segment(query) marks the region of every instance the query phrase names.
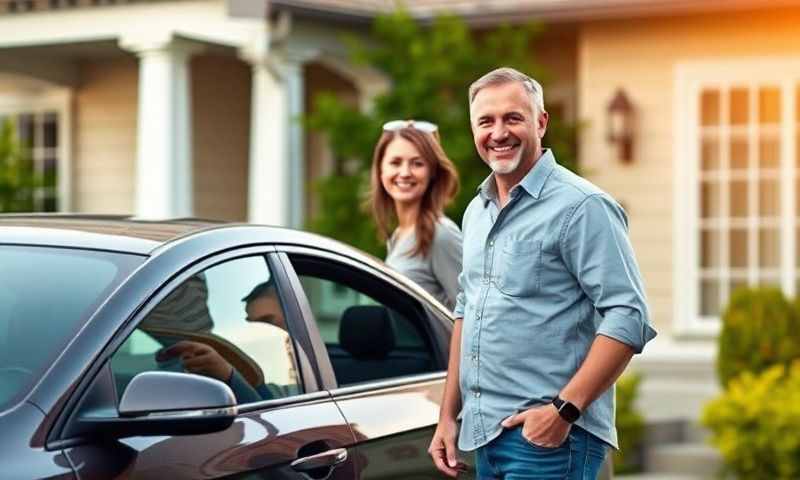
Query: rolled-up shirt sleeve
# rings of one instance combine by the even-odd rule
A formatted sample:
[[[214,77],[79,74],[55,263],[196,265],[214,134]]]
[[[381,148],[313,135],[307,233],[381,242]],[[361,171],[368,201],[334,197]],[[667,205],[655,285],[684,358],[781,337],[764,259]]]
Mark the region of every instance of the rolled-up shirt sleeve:
[[[628,345],[637,353],[641,353],[645,344],[656,336],[656,332],[650,324],[649,314],[642,279],[628,235],[626,215],[620,206],[611,198],[603,194],[594,194],[586,197],[571,210],[561,231],[560,246],[565,263],[602,318],[597,328],[597,334],[612,338]]]
[[[463,287],[463,282],[464,276],[463,271],[458,275],[458,293],[456,297],[456,302],[453,311],[454,318],[464,318],[465,297]]]

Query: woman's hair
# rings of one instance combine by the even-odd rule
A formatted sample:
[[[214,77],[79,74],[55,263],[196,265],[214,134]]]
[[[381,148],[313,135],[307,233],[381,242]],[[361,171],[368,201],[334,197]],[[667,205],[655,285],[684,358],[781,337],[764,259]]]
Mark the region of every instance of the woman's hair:
[[[381,181],[381,165],[387,147],[395,138],[400,137],[412,143],[418,150],[422,159],[426,162],[430,170],[430,180],[421,202],[420,211],[415,225],[416,244],[411,253],[412,256],[420,255],[427,256],[433,242],[436,223],[443,214],[444,209],[455,196],[459,187],[458,175],[453,163],[447,156],[438,141],[439,138],[412,127],[408,127],[393,131],[384,131],[378,141],[374,151],[371,170],[370,189],[365,205],[372,213],[375,219],[380,237],[384,241],[388,238],[397,221],[394,202],[384,188]]]

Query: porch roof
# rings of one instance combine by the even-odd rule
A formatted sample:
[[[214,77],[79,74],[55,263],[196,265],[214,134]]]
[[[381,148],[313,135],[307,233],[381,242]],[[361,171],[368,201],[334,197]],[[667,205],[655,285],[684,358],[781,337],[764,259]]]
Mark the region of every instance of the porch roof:
[[[535,19],[550,22],[559,22],[685,14],[800,6],[800,0],[772,0],[768,3],[761,0],[224,0],[230,5],[250,4],[247,10],[255,14],[262,14],[263,8],[253,8],[253,4],[260,2],[272,11],[287,10],[301,17],[308,17],[341,22],[368,22],[377,15],[390,12],[402,5],[417,19],[426,21],[441,13],[449,13],[464,17],[470,23],[474,25],[505,23],[518,23]],[[115,0],[112,4],[99,0],[0,0],[0,15],[4,15],[79,8],[110,8],[120,4],[172,2],[176,0]]]
[[[449,13],[464,17],[470,24],[477,25],[503,23],[518,23],[535,19],[544,21],[557,22],[701,13],[767,8],[762,0],[265,0],[273,11],[288,10],[300,16],[304,16],[346,21],[366,21],[377,15],[392,11],[401,5],[405,7],[413,17],[423,21],[432,19],[436,14]],[[768,8],[776,8],[800,5],[800,0],[774,0],[768,3]]]

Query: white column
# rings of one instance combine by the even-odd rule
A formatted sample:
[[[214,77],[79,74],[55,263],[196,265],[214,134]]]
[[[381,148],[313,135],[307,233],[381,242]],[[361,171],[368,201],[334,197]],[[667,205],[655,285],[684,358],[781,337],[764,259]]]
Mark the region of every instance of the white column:
[[[290,226],[297,228],[302,228],[305,218],[305,202],[307,193],[305,187],[306,165],[304,129],[303,130],[302,118],[305,112],[305,86],[302,60],[294,59],[284,65],[285,78],[288,100],[288,149],[290,212]]]
[[[264,59],[251,62],[252,67],[250,149],[248,185],[248,220],[252,223],[286,226],[290,225],[290,173],[288,151],[288,125],[286,119],[288,115],[288,95],[278,72],[275,72],[269,62]]]
[[[137,41],[122,39],[119,44],[124,48],[136,52],[139,57],[139,78],[137,156],[135,190],[135,215],[146,218],[162,218],[191,216],[193,211],[193,179],[190,78],[188,61],[191,55],[200,49],[195,46],[169,38],[164,41]]]
[[[301,120],[305,110],[303,65],[312,55],[279,55],[273,52],[268,55],[263,51],[258,54],[252,54],[253,50],[243,50],[241,56],[252,65],[251,134],[249,173],[248,214],[249,222],[300,228],[303,223],[305,199],[305,142]]]

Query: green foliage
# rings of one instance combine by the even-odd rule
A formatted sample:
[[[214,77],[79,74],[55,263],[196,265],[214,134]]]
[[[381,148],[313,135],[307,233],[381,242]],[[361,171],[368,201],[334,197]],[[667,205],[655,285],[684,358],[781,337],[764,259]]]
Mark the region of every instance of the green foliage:
[[[614,472],[618,474],[636,472],[641,468],[639,455],[639,448],[644,434],[645,420],[635,407],[635,403],[642,378],[638,373],[624,374],[616,383],[616,425],[618,432],[620,450],[613,452]]]
[[[34,190],[39,184],[37,177],[34,172],[32,159],[28,152],[22,147],[16,139],[16,131],[11,121],[4,121],[0,127],[0,213],[19,212],[28,212],[34,210]]]
[[[702,416],[702,423],[712,432],[711,441],[718,449],[724,459],[726,470],[740,480],[783,479],[800,479],[800,363],[796,362],[791,367],[781,364],[769,368],[758,374],[747,371],[730,381],[725,392],[706,406]]]
[[[458,223],[478,184],[490,173],[475,151],[470,128],[467,93],[470,83],[492,69],[502,66],[514,67],[543,81],[547,80],[546,74],[532,59],[531,46],[539,30],[538,26],[504,27],[478,35],[470,31],[464,22],[457,17],[441,16],[429,27],[420,26],[403,10],[393,14],[379,17],[373,24],[371,45],[364,45],[354,41],[349,42],[354,62],[368,65],[382,72],[391,80],[392,86],[386,93],[377,97],[370,112],[360,112],[331,94],[318,96],[313,113],[305,120],[308,127],[327,133],[335,158],[334,175],[323,179],[315,186],[322,209],[307,225],[310,229],[338,239],[381,257],[384,248],[377,240],[373,223],[361,206],[368,182],[368,176],[373,148],[386,121],[397,119],[426,119],[438,124],[444,148],[459,170],[462,189],[447,214]],[[574,169],[574,128],[563,124],[559,118],[552,118],[544,144],[553,147],[560,164]]]
[[[794,359],[800,359],[800,318],[796,309],[784,296],[781,291],[775,288],[762,288],[758,289],[743,289],[735,291],[722,318],[722,329],[719,339],[719,353],[717,359],[718,375],[723,386],[728,385],[732,379],[744,372],[758,373],[776,364],[789,365]]]

